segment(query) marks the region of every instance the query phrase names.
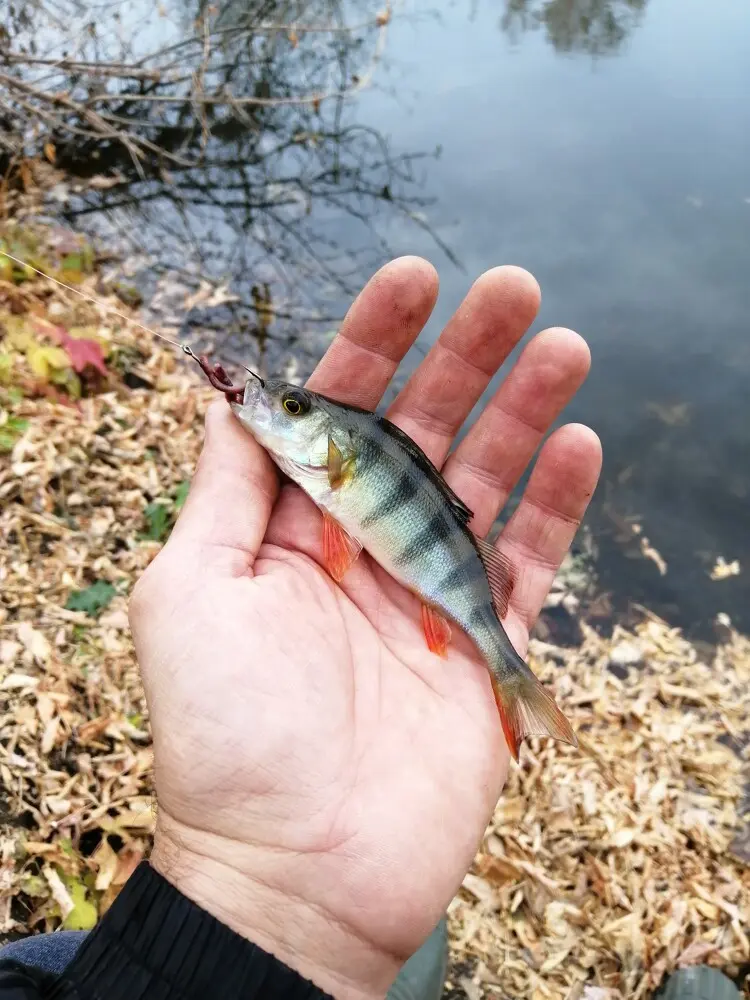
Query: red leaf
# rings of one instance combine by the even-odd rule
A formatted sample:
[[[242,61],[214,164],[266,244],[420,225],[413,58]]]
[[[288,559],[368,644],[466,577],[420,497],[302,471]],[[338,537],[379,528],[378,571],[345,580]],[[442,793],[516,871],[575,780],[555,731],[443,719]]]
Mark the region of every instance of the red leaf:
[[[58,334],[61,345],[70,358],[73,368],[77,373],[81,373],[89,365],[97,370],[106,377],[108,373],[100,344],[93,340],[84,338],[74,338],[61,328],[58,328]]]

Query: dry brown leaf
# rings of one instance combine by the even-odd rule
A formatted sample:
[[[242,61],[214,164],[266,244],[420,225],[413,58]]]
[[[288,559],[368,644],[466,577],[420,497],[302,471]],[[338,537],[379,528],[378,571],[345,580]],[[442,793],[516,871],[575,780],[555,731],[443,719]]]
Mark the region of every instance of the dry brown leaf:
[[[28,621],[22,621],[17,627],[17,633],[18,639],[24,647],[32,656],[38,662],[44,664],[49,658],[51,651],[50,644],[42,632],[36,629]]]
[[[103,837],[100,843],[92,856],[92,860],[98,869],[95,884],[95,888],[99,891],[103,891],[109,888],[113,881],[117,872],[118,866],[118,859],[117,855],[111,846],[107,837]]]

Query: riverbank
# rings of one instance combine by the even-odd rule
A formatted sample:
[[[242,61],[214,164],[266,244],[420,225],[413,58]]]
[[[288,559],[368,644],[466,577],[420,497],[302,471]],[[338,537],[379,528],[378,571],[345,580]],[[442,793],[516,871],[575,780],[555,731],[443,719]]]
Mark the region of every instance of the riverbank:
[[[14,268],[0,272],[0,531],[5,542],[0,577],[0,691],[2,699],[0,935],[94,925],[148,849],[154,821],[148,718],[127,627],[127,599],[135,581],[166,539],[184,499],[200,448],[204,412],[213,394],[173,349],[151,341],[127,322],[30,273]],[[555,687],[559,702],[581,736],[581,750],[538,740],[525,745],[464,887],[450,906],[451,996],[579,1000],[646,997],[676,965],[707,962],[739,978],[750,959],[750,874],[743,857],[740,814],[745,778],[744,735],[750,715],[750,642],[727,627],[716,650],[697,649],[667,624],[646,614],[638,625],[604,636],[579,620],[581,643],[573,648],[532,641],[530,664]],[[94,254],[75,235],[41,231],[13,236],[21,250],[83,291],[102,295],[124,315],[136,315],[100,282]]]

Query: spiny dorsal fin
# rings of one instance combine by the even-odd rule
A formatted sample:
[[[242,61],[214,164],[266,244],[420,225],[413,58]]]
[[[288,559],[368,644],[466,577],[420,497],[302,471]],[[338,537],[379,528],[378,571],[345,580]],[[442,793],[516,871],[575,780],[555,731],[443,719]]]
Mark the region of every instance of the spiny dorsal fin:
[[[474,537],[475,543],[486,572],[492,594],[495,611],[500,619],[504,618],[507,613],[510,599],[516,579],[516,571],[510,560],[506,557],[491,543],[485,539]]]
[[[422,450],[405,432],[385,418],[377,417],[384,431],[397,441],[410,455],[440,490],[453,509],[456,516],[462,524],[467,525],[473,517],[473,512],[461,499],[446,482],[442,475]]]

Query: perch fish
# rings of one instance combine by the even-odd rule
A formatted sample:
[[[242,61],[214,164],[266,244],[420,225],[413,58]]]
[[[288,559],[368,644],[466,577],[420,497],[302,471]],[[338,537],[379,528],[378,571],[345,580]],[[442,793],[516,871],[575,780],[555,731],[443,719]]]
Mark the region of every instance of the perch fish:
[[[254,375],[245,384],[241,403],[237,391],[227,393],[231,408],[239,421],[272,457],[277,466],[309,495],[323,514],[324,562],[331,576],[340,582],[363,548],[397,581],[421,599],[423,627],[429,650],[444,656],[454,622],[468,634],[486,661],[506,740],[516,760],[522,740],[531,734],[548,735],[577,746],[575,735],[554,700],[515,650],[500,621],[506,612],[513,583],[513,569],[493,545],[475,536],[468,526],[473,515],[414,441],[391,422],[371,412],[337,402],[319,394],[279,380],[263,380]],[[220,383],[212,378],[213,385],[227,391],[223,370]]]

